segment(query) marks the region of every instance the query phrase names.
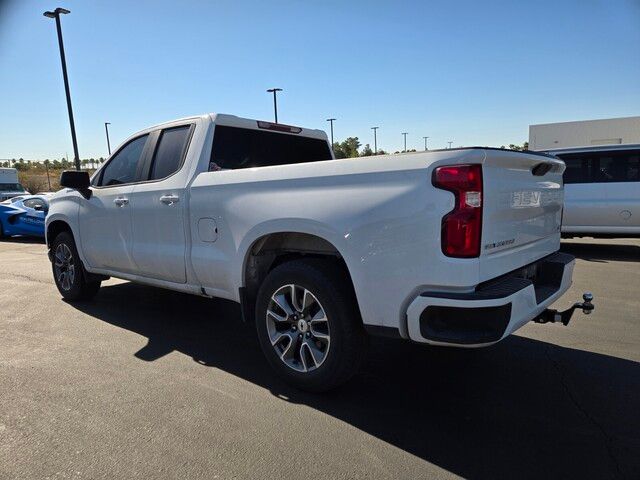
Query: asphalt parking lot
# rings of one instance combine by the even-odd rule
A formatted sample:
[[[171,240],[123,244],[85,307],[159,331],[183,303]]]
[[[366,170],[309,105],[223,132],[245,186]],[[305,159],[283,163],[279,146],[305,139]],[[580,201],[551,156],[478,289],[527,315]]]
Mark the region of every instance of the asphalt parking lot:
[[[326,395],[303,394],[287,387],[274,376],[263,360],[251,327],[241,323],[238,306],[230,302],[204,299],[113,280],[106,282],[94,302],[73,305],[62,301],[52,281],[44,245],[23,240],[0,240],[0,478],[332,478],[581,478],[640,478],[640,240],[585,240],[563,242],[563,249],[579,257],[571,291],[556,304],[564,308],[580,298],[584,290],[594,291],[596,310],[592,316],[576,315],[570,327],[531,324],[496,347],[473,351],[427,348],[398,341],[373,341],[364,370],[345,387]]]

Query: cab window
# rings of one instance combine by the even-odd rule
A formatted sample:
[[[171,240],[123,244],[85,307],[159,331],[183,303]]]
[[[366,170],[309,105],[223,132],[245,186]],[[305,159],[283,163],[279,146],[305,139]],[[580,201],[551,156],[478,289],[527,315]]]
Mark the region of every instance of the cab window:
[[[191,130],[191,125],[177,127],[163,130],[160,136],[151,168],[150,180],[157,180],[165,178],[176,172],[181,166],[187,147]]]
[[[625,182],[640,182],[640,150],[618,150],[612,151],[584,152],[558,155],[566,164],[566,169],[564,175],[565,184],[582,183],[602,183]]]
[[[128,143],[113,156],[103,170],[97,183],[97,186],[109,186],[126,184],[135,182],[141,180],[138,177],[138,167],[140,163],[148,135],[144,135],[133,140]]]
[[[216,125],[209,170],[232,169],[240,169],[321,161],[333,159],[327,140],[267,131]]]

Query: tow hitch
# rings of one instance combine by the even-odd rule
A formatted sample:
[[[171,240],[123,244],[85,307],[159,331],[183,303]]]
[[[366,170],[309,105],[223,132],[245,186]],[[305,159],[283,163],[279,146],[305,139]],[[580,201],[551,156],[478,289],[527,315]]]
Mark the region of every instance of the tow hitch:
[[[573,314],[576,309],[581,309],[584,314],[590,314],[595,308],[592,303],[593,297],[592,293],[586,291],[583,295],[583,302],[576,302],[573,306],[566,310],[560,312],[554,309],[547,309],[532,321],[540,324],[561,322],[565,327],[569,323]]]

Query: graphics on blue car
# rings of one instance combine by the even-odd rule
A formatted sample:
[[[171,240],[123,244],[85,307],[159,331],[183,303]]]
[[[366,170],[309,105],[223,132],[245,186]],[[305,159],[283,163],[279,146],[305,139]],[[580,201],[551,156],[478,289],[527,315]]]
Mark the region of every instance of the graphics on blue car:
[[[18,200],[12,199],[0,203],[0,237],[5,236],[14,236],[16,235],[44,237],[45,233],[44,228],[45,218],[50,205],[44,196],[32,195],[22,197]]]

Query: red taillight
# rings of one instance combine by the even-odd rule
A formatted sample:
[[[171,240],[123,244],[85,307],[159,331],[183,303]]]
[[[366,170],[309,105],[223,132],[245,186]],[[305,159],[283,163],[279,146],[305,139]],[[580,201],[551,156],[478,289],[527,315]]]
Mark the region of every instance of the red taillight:
[[[455,194],[455,204],[454,209],[443,217],[441,239],[443,253],[448,256],[466,258],[479,256],[480,250],[482,223],[482,165],[475,164],[473,165],[459,165],[438,167],[433,173],[433,184],[438,188],[450,191]]]

